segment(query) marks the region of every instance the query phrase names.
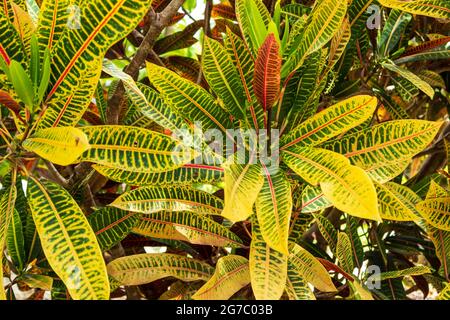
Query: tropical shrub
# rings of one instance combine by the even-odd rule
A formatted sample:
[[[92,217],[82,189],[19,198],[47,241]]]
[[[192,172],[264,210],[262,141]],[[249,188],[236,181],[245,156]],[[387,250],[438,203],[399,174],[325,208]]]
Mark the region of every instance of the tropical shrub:
[[[428,297],[446,299],[450,298],[450,258],[449,119],[450,2],[443,0],[386,1],[358,0],[277,1],[241,0],[226,2],[166,0],[6,1],[0,13],[1,192],[0,197],[0,241],[4,286],[0,286],[0,299],[108,299],[113,298],[144,299],[414,299]]]

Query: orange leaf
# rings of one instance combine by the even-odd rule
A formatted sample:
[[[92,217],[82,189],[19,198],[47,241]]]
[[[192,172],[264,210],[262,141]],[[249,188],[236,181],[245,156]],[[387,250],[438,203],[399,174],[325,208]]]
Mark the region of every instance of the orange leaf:
[[[255,69],[253,83],[253,87],[256,97],[263,107],[265,111],[270,108],[271,108],[278,98],[280,90],[280,82],[281,58],[279,54],[279,45],[273,33],[269,34],[264,42],[259,49],[255,65]]]

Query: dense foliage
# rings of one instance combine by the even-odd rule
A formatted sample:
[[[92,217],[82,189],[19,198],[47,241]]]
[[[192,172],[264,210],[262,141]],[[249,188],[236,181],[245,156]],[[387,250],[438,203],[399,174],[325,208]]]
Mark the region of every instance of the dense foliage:
[[[450,99],[450,2],[446,0],[328,0],[306,1],[244,0],[227,1],[177,0],[2,0],[0,12],[0,179],[0,280],[0,299],[393,299],[450,299],[450,169],[447,160],[450,153],[449,121]]]

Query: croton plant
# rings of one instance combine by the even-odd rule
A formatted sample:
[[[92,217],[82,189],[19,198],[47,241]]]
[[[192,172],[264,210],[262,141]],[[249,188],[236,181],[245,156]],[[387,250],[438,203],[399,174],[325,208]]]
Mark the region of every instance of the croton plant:
[[[285,299],[296,300],[329,299],[450,299],[450,200],[448,156],[450,152],[448,112],[450,108],[450,2],[446,0],[305,0],[213,0],[0,0],[0,257],[0,299]]]

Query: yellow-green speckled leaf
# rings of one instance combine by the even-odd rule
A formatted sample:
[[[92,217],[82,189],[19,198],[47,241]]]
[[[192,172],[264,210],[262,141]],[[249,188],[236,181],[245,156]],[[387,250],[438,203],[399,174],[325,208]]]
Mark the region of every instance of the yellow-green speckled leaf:
[[[6,241],[7,234],[8,228],[11,222],[12,217],[14,213],[14,207],[17,195],[17,191],[15,185],[12,185],[7,191],[3,193],[0,199],[0,249],[0,280],[1,278],[0,287],[0,300],[6,300],[6,296],[5,291],[3,285],[3,263],[2,265],[3,257],[3,249],[5,245]]]
[[[282,295],[286,286],[287,274],[287,262],[288,256],[276,250],[270,248],[270,247],[264,240],[257,222],[253,218],[252,229],[252,237],[249,260],[251,284],[254,294],[257,300],[278,300]]]
[[[440,197],[436,198],[427,199],[417,204],[416,207],[422,217],[430,224],[438,229],[446,231],[450,231],[450,197]]]
[[[248,163],[249,164],[243,164],[233,163],[237,159],[231,158],[223,165],[225,170],[224,174],[225,180],[225,186],[224,190],[225,196],[225,205],[222,214],[223,216],[233,222],[242,221],[248,218],[253,212],[253,207],[259,193],[264,183],[264,177],[262,171],[261,165]]]
[[[291,192],[291,187],[284,174],[280,170],[277,173],[264,175],[264,184],[256,200],[256,212],[259,225],[264,239],[270,247],[283,253],[288,255],[288,240],[289,226],[293,204]],[[263,168],[267,170],[264,165]]]
[[[377,98],[366,95],[358,95],[342,101],[318,113],[302,123],[294,129],[290,133],[283,136],[280,142],[283,150],[294,145],[305,146],[316,146],[338,135],[343,133],[360,124],[371,117],[377,106]]]
[[[243,245],[239,237],[237,236],[226,227],[216,222],[209,217],[204,215],[186,211],[174,212],[168,212],[164,211],[155,213],[143,215],[137,225],[133,227],[132,232],[149,237],[153,238],[186,241],[194,244],[216,246],[225,247],[223,246],[240,247]]]
[[[48,95],[46,99],[47,109],[38,124],[38,129],[60,126],[73,126],[79,121],[89,104],[96,89],[101,72],[102,60],[107,50],[118,41],[130,33],[141,20],[150,6],[151,0],[94,0],[81,2],[72,10],[79,10],[79,17],[76,12],[68,21],[71,27],[65,27],[52,49],[51,74]],[[61,19],[67,16],[67,11],[58,10],[58,6],[47,5],[46,11],[51,10],[62,17],[51,18],[46,13],[46,18],[40,19],[47,24],[54,22],[58,24],[57,33],[61,32]],[[50,30],[41,31],[41,34],[49,34]],[[45,40],[41,40],[42,43],[46,41],[49,36],[45,36]]]
[[[149,63],[147,65],[147,71],[150,81],[160,93],[164,101],[173,108],[173,110],[190,122],[201,122],[202,129],[218,129],[223,132],[232,127],[229,114],[216,102],[213,96],[200,86],[178,75],[174,71]]]
[[[43,158],[48,160],[56,164],[65,166],[74,163],[78,161],[82,153],[89,149],[90,145],[86,134],[78,128],[70,127],[46,128],[38,131],[24,141],[22,145],[26,150],[34,152]]]
[[[351,165],[348,159],[340,154],[323,149],[294,146],[282,152],[284,162],[295,172],[311,185],[315,186],[320,185],[322,191],[327,199],[332,202],[335,207],[349,214],[362,218],[376,220],[381,220],[378,211],[376,189],[368,176],[361,168]]]
[[[447,283],[440,293],[436,299],[439,300],[450,300],[450,283]]]
[[[288,266],[289,272],[294,273],[303,278],[307,282],[311,283],[314,287],[323,292],[335,292],[337,290],[333,283],[329,274],[325,268],[313,255],[303,248],[295,243],[289,241],[289,251]]]
[[[242,288],[250,283],[249,263],[247,259],[241,256],[234,255],[230,255],[221,258],[218,260],[214,274],[192,297],[194,300],[226,300]]]
[[[166,186],[143,187],[126,192],[116,199],[111,205],[124,210],[149,214],[165,210],[178,211],[190,211],[202,214],[215,214],[219,215],[223,209],[223,201],[219,198],[204,191],[200,191],[187,186],[176,187]]]
[[[65,189],[52,182],[40,182],[31,176],[28,183],[28,201],[44,252],[48,262],[54,271],[65,284],[73,300],[100,300],[109,299],[110,291],[109,282],[102,253],[87,219],[75,201]]]
[[[93,162],[102,165],[113,168],[137,172],[162,172],[178,168],[189,162],[194,156],[192,150],[173,138],[153,131],[136,127],[106,125],[107,126],[101,126],[84,127],[80,129],[87,135],[91,148],[81,156],[81,160]]]
[[[413,14],[445,19],[450,19],[450,3],[446,0],[414,0],[410,1],[390,0],[379,0],[380,4],[386,7],[398,9]]]
[[[394,120],[380,124],[326,143],[322,147],[344,155],[350,159],[351,163],[363,169],[369,174],[371,178],[380,183],[386,182],[395,177],[403,171],[409,163],[412,157],[427,147],[428,144],[432,141],[442,125],[442,122],[436,122],[420,120]]]
[[[353,273],[354,266],[352,252],[352,246],[349,236],[344,232],[338,232],[338,235],[336,249],[336,254],[339,266],[345,271],[351,274]]]
[[[185,281],[189,281],[202,280],[207,281],[214,272],[214,268],[204,262],[194,259],[174,254],[163,253],[161,254],[140,254],[123,257],[114,260],[108,264],[107,268],[109,275],[124,285],[139,285],[147,283],[170,276]]]
[[[412,190],[407,187],[391,182],[389,182],[383,185],[374,182],[377,191],[380,216],[384,219],[398,221],[412,221],[420,219],[414,204],[421,200]]]

